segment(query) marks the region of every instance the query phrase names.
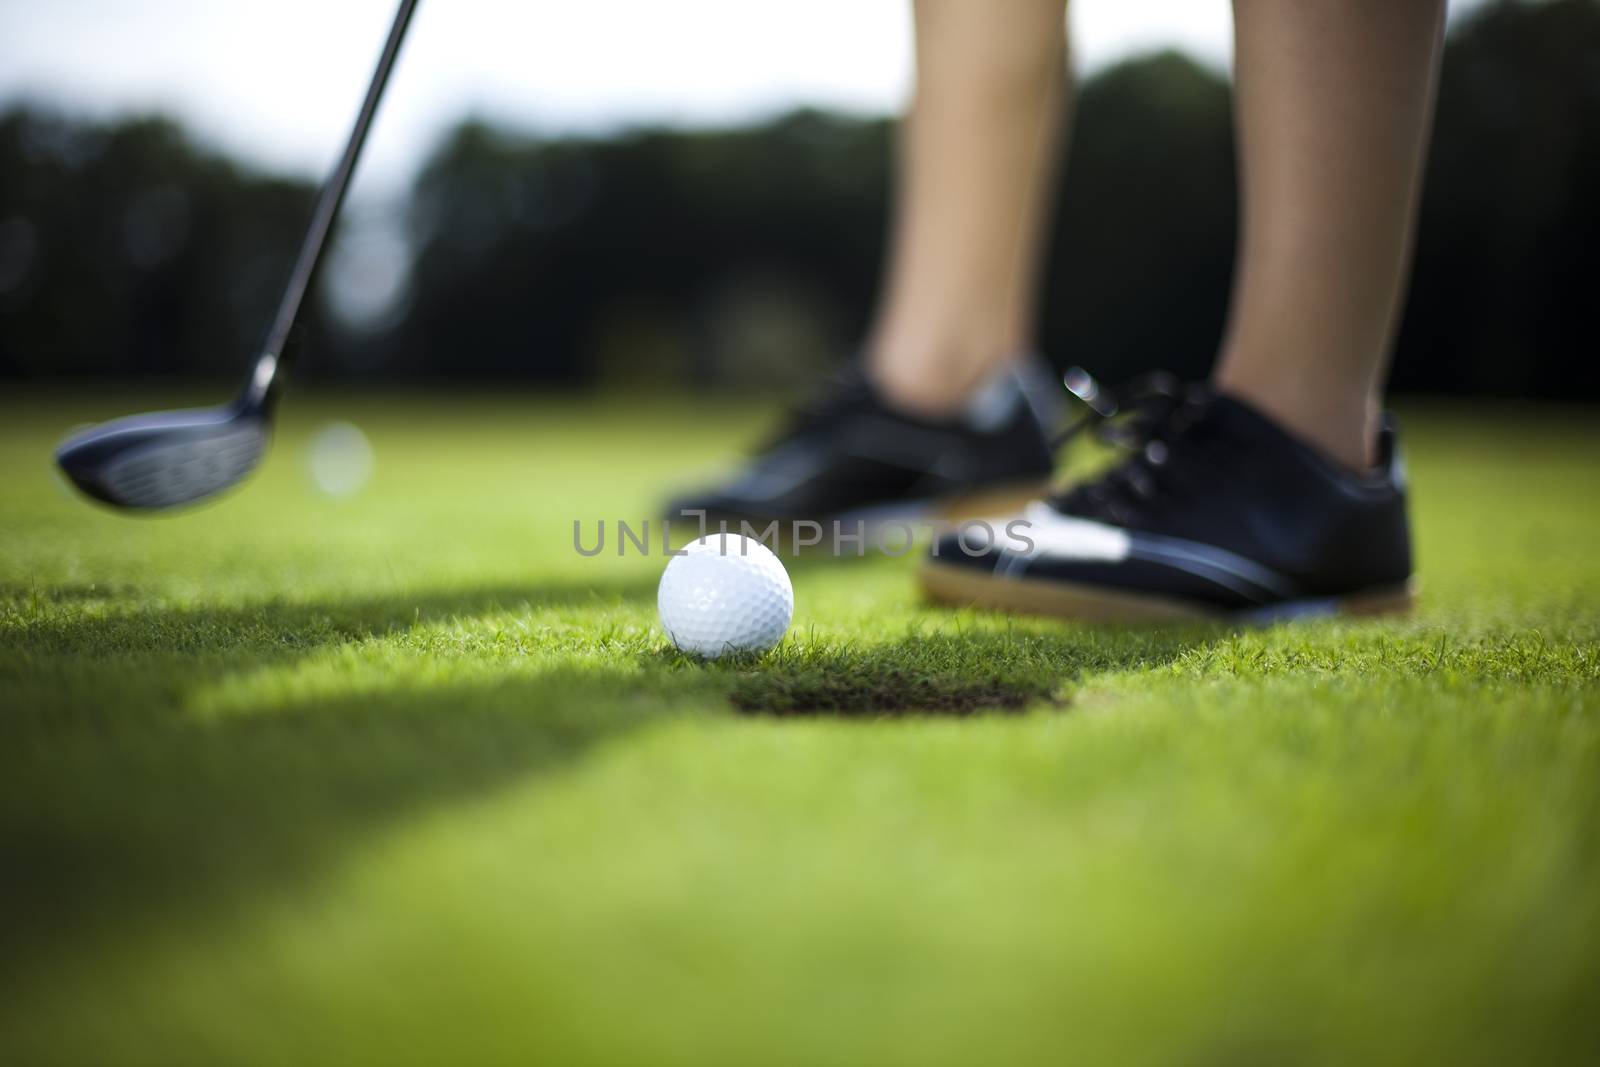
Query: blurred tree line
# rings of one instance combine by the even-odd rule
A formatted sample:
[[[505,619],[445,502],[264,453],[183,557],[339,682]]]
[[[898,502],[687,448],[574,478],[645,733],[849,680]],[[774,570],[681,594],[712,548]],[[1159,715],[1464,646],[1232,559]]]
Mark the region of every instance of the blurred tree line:
[[[847,353],[865,325],[880,271],[892,126],[804,110],[749,128],[708,131],[645,129],[604,137],[537,138],[467,121],[442,140],[402,202],[348,217],[300,331],[309,375],[756,385],[790,382]],[[155,117],[97,125],[19,107],[0,115],[0,376],[235,376],[259,346],[310,208],[310,186],[260,175],[194,146],[174,123]],[[1395,387],[1414,391],[1600,397],[1595,307],[1600,271],[1600,4],[1587,0],[1494,4],[1457,26],[1447,47],[1412,290],[1396,356]],[[1204,374],[1222,329],[1236,222],[1230,91],[1223,77],[1171,53],[1110,67],[1081,86],[1044,295],[1043,348],[1058,363],[1079,362],[1113,378],[1153,366]]]

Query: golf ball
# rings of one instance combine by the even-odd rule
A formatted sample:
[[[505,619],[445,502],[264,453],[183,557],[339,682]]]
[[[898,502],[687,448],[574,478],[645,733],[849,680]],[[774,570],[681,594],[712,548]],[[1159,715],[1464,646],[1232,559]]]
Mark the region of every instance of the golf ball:
[[[718,533],[699,538],[671,560],[663,573],[658,592],[658,612],[665,631],[680,650],[711,658],[738,651],[766,651],[778,643],[792,620],[794,600],[790,578],[777,556],[760,542],[737,534]]]

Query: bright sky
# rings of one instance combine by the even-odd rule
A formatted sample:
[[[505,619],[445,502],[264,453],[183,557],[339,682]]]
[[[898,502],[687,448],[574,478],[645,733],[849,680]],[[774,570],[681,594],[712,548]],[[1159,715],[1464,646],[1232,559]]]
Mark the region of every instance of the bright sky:
[[[524,127],[593,129],[640,121],[711,122],[742,119],[805,103],[879,114],[895,109],[911,77],[908,0],[422,0],[362,167],[367,189],[403,180],[441,127],[471,110]],[[342,142],[393,14],[393,0],[0,0],[0,103],[24,96],[98,114],[157,109],[174,112],[237,155],[270,167],[321,175]],[[1091,70],[1134,52],[1175,45],[1222,69],[1231,61],[1229,0],[1073,0],[1072,15],[1080,67]]]
[[[705,122],[745,118],[804,103],[877,113],[891,112],[903,97],[910,77],[909,4],[895,0],[422,0],[363,165],[369,183],[402,179],[441,126],[472,110],[522,126],[599,128],[637,121]],[[393,0],[0,0],[0,102],[23,96],[102,114],[148,109],[172,111],[238,155],[269,166],[320,174],[342,141],[393,13]],[[1091,68],[1135,51],[1176,44],[1221,67],[1229,60],[1228,0],[1080,0],[1073,15],[1080,63]]]

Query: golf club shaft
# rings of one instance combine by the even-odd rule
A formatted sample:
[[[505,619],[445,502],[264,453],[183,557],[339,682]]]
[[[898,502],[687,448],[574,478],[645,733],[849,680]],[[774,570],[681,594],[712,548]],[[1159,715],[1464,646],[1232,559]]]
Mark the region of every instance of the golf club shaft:
[[[289,362],[286,351],[288,339],[338,213],[418,0],[401,0],[366,95],[342,155],[321,189],[310,223],[263,350],[243,397],[246,407],[270,409]]]

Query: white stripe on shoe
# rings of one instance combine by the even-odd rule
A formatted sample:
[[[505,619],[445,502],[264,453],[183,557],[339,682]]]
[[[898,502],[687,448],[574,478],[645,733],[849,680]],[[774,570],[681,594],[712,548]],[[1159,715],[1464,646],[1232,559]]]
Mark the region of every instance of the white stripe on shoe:
[[[1026,551],[1007,550],[994,571],[1001,577],[1020,578],[1026,574],[1032,562],[1043,557],[1068,561],[1113,563],[1134,559],[1161,564],[1208,580],[1248,599],[1263,602],[1294,597],[1298,589],[1291,579],[1243,556],[1201,542],[1134,531],[1093,520],[1064,515],[1042,502],[1034,502],[1023,512],[1034,547]]]

